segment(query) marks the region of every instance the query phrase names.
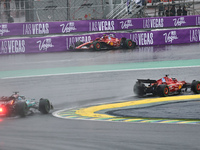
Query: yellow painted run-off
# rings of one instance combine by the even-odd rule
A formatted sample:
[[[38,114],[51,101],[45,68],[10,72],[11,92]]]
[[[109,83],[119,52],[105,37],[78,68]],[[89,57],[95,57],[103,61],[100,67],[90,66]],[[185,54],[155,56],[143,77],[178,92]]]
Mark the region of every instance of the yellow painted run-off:
[[[106,114],[94,113],[101,110],[108,109],[118,108],[130,106],[146,104],[162,102],[173,101],[180,101],[189,100],[200,99],[200,95],[187,95],[187,96],[165,97],[161,98],[147,99],[135,101],[122,102],[118,103],[106,104],[96,106],[92,106],[87,108],[83,108],[76,111],[76,114],[83,116],[99,118],[109,118],[114,117]]]
[[[153,106],[159,104],[165,104],[175,102],[197,101],[200,101],[200,95],[186,95],[184,96],[174,96],[158,98],[151,98],[139,100],[129,101],[120,102],[116,103],[104,104],[93,106],[89,106],[84,108],[80,108],[67,110],[61,110],[53,113],[54,116],[65,119],[75,119],[84,120],[113,121],[129,122],[146,123],[163,123],[184,124],[200,124],[200,120],[198,119],[192,120],[194,119],[178,119],[174,118],[174,119],[154,118],[146,118],[126,117],[122,117],[109,115],[104,112],[106,112],[110,110],[132,108],[136,108],[145,106]]]

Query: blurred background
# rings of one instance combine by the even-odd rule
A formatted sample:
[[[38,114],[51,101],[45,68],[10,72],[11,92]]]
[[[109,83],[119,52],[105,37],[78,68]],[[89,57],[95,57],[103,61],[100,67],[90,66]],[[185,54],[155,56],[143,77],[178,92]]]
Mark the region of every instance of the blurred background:
[[[200,15],[200,5],[199,7],[200,0],[0,0],[0,23],[8,23],[39,22],[62,21],[88,20],[103,19],[110,19],[133,18],[155,17],[162,16],[168,16],[165,14],[166,10],[170,10],[174,5],[177,11],[180,6],[182,10],[184,6],[187,10],[187,15]],[[177,13],[173,15],[178,15]]]

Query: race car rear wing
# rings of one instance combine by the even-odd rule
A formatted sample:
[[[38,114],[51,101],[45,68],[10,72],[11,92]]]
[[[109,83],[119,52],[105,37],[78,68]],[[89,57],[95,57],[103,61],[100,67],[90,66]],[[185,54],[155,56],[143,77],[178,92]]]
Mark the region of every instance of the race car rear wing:
[[[137,79],[139,83],[153,83],[157,82],[157,80],[145,79]]]

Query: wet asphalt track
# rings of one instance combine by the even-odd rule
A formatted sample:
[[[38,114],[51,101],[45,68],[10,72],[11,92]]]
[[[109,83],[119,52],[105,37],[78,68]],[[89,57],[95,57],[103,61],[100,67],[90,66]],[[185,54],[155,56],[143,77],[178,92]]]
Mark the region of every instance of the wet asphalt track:
[[[115,122],[106,122],[75,120],[67,120],[56,118],[51,115],[42,115],[37,113],[25,118],[0,118],[0,150],[68,150],[123,150],[150,150],[161,149],[170,150],[174,149],[187,150],[196,150],[200,149],[199,141],[200,133],[200,125],[160,124],[150,124]],[[49,98],[53,103],[56,110],[68,108],[78,107],[100,103],[124,100],[136,100],[132,92],[132,87],[135,81],[138,77],[143,78],[152,78],[156,79],[166,74],[176,77],[180,80],[185,80],[190,82],[194,79],[200,79],[199,74],[200,70],[199,66],[194,68],[188,68],[152,70],[114,72],[87,74],[76,74],[57,76],[38,77],[11,79],[0,79],[0,90],[1,95],[9,95],[14,91],[18,91],[25,96],[38,99],[42,97]],[[200,44],[193,44],[191,45],[163,46],[157,47],[145,47],[134,50],[125,51],[121,50],[96,52],[77,52],[55,53],[41,54],[0,56],[0,71],[11,70],[36,69],[46,68],[65,67],[125,63],[156,61],[164,60],[193,59],[199,59],[200,53],[199,48]]]

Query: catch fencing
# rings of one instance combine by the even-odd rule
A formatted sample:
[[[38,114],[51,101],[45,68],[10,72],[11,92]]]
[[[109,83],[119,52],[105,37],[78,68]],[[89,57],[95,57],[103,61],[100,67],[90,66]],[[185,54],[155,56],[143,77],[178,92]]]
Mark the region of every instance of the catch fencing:
[[[0,0],[0,23],[8,23],[39,22],[48,22],[65,21],[88,20],[110,19],[114,19],[115,14],[113,10],[117,10],[118,15],[122,15],[121,10],[127,19],[135,16],[131,15],[126,15],[127,9],[127,0]],[[176,7],[180,6],[187,5],[188,11],[188,15],[194,15],[199,14],[197,10],[199,10],[198,5],[197,5],[200,1],[196,1],[192,2],[191,0],[189,2],[185,2],[185,0],[174,0]],[[156,3],[152,3],[152,5],[148,5],[149,9],[146,11],[147,6],[144,7],[144,13],[147,13],[142,17],[157,17],[159,5],[160,1]],[[169,7],[173,2],[165,2],[164,6]],[[116,9],[120,7],[122,9]],[[111,18],[108,16],[113,16]],[[195,3],[196,9],[194,6]],[[134,14],[134,12],[131,13]]]
[[[105,0],[3,0],[5,1],[0,1],[0,23],[8,23],[13,22],[17,23],[22,22],[41,22],[62,21],[69,21],[82,20],[86,20],[105,19],[107,13],[109,12],[115,7],[121,3],[121,0],[116,0],[111,4]]]

